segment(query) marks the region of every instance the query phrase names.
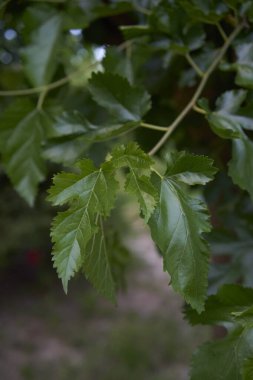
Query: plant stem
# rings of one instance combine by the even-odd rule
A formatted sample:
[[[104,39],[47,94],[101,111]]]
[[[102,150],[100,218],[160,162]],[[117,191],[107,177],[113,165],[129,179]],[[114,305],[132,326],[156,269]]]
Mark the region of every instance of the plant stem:
[[[193,107],[193,110],[201,114],[206,115],[207,113],[205,110],[199,107],[195,104]]]
[[[153,167],[151,167],[151,171],[152,171],[156,174],[162,179],[165,178]]]
[[[164,127],[151,124],[142,122],[140,125],[142,127],[154,130],[162,131],[166,131],[165,132],[168,130],[168,127]]]
[[[204,73],[195,62],[192,58],[189,53],[186,53],[185,56],[188,62],[199,76],[202,77],[204,76]]]
[[[167,127],[167,131],[161,139],[157,143],[152,149],[149,153],[149,155],[154,155],[161,147],[167,140],[172,133],[176,128],[180,122],[181,122],[194,106],[202,92],[210,76],[216,68],[225,54],[232,42],[235,38],[240,32],[244,26],[244,23],[240,23],[234,30],[227,39],[227,40],[224,44],[220,49],[216,57],[205,73],[196,90],[194,94],[191,99],[186,106],[173,122],[170,126]]]
[[[220,34],[225,42],[228,40],[228,37],[220,24],[221,23],[217,23],[216,25],[218,29]]]
[[[0,91],[0,96],[6,97],[13,96],[24,96],[36,94],[46,92],[44,91],[48,92],[52,90],[62,86],[66,84],[70,81],[70,79],[77,75],[80,71],[80,67],[79,69],[72,73],[67,76],[60,79],[47,85],[26,89],[14,90],[4,91]],[[95,62],[88,66],[87,68],[89,68],[97,64],[97,62]]]
[[[47,90],[46,90],[42,92],[41,92],[38,99],[37,108],[38,110],[42,110],[42,108],[47,92]]]

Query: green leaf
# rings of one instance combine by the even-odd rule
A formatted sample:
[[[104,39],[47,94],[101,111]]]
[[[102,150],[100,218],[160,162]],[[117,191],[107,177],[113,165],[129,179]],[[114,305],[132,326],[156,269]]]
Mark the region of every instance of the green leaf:
[[[109,225],[108,229],[106,231],[106,236],[108,241],[109,251],[111,269],[114,281],[117,289],[125,288],[126,284],[125,281],[126,273],[130,263],[131,255],[130,253],[122,243],[118,233],[112,230],[112,226]],[[116,222],[118,226],[120,221],[116,220]]]
[[[124,38],[127,40],[136,38],[148,35],[151,33],[152,33],[152,29],[147,25],[128,25],[124,26],[121,26],[120,29],[123,34]]]
[[[202,25],[199,23],[193,23],[193,16],[189,17],[184,6],[181,6],[176,2],[167,3],[163,2],[156,7],[155,7],[150,17],[149,16],[150,28],[145,32],[159,34],[162,32],[170,37],[170,49],[177,53],[182,54],[198,49],[204,45],[205,35]]]
[[[185,314],[187,319],[192,325],[201,324],[208,325],[213,324],[217,324],[226,322],[239,323],[245,326],[245,321],[246,313],[250,311],[253,303],[253,288],[245,288],[239,285],[235,284],[227,284],[222,286],[219,290],[217,294],[209,296],[205,306],[205,310],[200,314],[199,314],[194,310],[189,307],[186,310]]]
[[[169,165],[167,170],[166,175],[176,180],[184,183],[190,185],[202,184],[203,185],[213,179],[215,174],[217,170],[213,165],[213,160],[205,156],[199,156],[187,153],[183,151],[181,152],[172,152],[169,157]]]
[[[33,110],[27,114],[21,120],[17,121],[21,115],[19,113],[11,118],[6,113],[5,117],[9,117],[9,127],[14,122],[18,121],[18,124],[13,126],[13,128],[9,134],[4,146],[2,148],[3,163],[7,173],[11,180],[15,188],[24,199],[31,205],[33,205],[39,184],[45,177],[46,170],[44,161],[42,155],[42,148],[41,146],[44,139],[45,131],[48,120],[47,115],[43,112]]]
[[[1,114],[0,121],[0,151],[2,151],[6,144],[6,142],[9,137],[13,131],[15,127],[21,120],[25,118],[27,114],[31,112],[33,109],[33,105],[29,100],[25,99],[18,99],[10,104]]]
[[[247,179],[250,178],[253,168],[253,144],[242,129],[253,130],[253,118],[248,116],[246,111],[244,115],[244,109],[240,107],[245,100],[247,93],[243,90],[226,91],[217,101],[217,111],[209,114],[207,118],[213,131],[222,138],[228,138],[233,139],[232,144],[233,147],[232,152],[232,158],[229,164],[229,174],[232,178],[233,182],[238,185],[243,189],[248,191],[253,199],[253,187],[252,182]]]
[[[145,222],[147,223],[150,217],[154,210],[156,204],[157,198],[157,192],[155,187],[151,184],[150,178],[144,175],[140,176],[138,174],[135,170],[131,169],[130,168],[130,172],[127,176],[125,187],[125,189],[128,193],[132,194],[137,197],[137,199],[140,205],[141,210],[143,214]]]
[[[81,135],[73,138],[61,139],[55,139],[49,140],[43,150],[43,157],[51,162],[63,164],[65,166],[69,166],[71,165],[83,156],[84,153],[86,152],[90,145]]]
[[[72,207],[67,211],[58,213],[53,222],[51,237],[54,244],[53,251],[53,256],[54,266],[57,270],[58,275],[62,282],[66,294],[68,289],[68,283],[70,279],[81,267],[82,259],[85,253],[85,247],[96,231],[95,217],[92,214],[86,204],[84,207]]]
[[[183,9],[188,13],[190,17],[201,22],[215,24],[221,19],[228,10],[227,5],[222,2],[218,0],[206,1],[207,0],[202,1],[196,0],[178,0]]]
[[[224,93],[216,102],[217,107],[217,111],[209,114],[207,118],[213,131],[219,136],[223,138],[240,138],[241,134],[241,128],[253,130],[253,119],[247,116],[241,115],[239,110],[241,105],[246,98],[247,92],[243,90],[233,90]],[[235,113],[238,111],[239,115]]]
[[[93,75],[89,83],[89,89],[94,100],[100,105],[104,107],[122,122],[133,121],[140,121],[142,117],[150,108],[150,96],[146,91],[138,87],[131,86],[129,82],[124,78],[118,75],[106,73],[99,73]]]
[[[116,292],[114,279],[113,278],[111,265],[109,257],[109,252],[103,228],[102,221],[101,226],[99,232],[94,235],[92,239],[87,248],[86,254],[84,258],[83,267],[87,278],[100,293],[108,298],[115,303],[116,302],[116,298],[115,292]]]
[[[115,148],[114,149],[111,154],[110,161],[111,165],[116,169],[126,166],[130,171],[126,178],[125,190],[131,194],[137,197],[145,222],[148,221],[154,209],[156,202],[157,196],[157,192],[155,188],[152,184],[149,177],[151,173],[150,169],[153,162],[151,158],[142,150],[141,150],[137,144],[132,142],[126,146],[122,145]],[[143,171],[148,171],[148,175],[143,175]]]
[[[194,156],[179,153],[173,155],[173,162],[169,165],[166,173],[163,179],[155,181],[159,194],[159,201],[157,206],[149,221],[152,237],[162,252],[164,260],[164,269],[170,273],[173,288],[180,293],[190,305],[200,313],[204,308],[204,303],[206,295],[209,254],[208,246],[202,235],[202,233],[209,232],[211,228],[206,207],[203,202],[190,196],[187,191],[186,187],[182,184],[182,180],[192,184],[202,182],[206,182],[213,177],[214,169],[211,169],[211,161],[203,160],[206,164],[200,165],[198,176],[197,163],[198,159]],[[184,156],[189,158],[189,167],[187,168]],[[201,171],[205,167],[203,176]],[[194,169],[191,173],[191,164]]]
[[[77,174],[64,172],[56,175],[53,179],[53,185],[50,189],[48,199],[53,205],[62,205],[72,201],[75,199],[79,199],[82,203],[87,204],[93,211],[93,213],[97,212],[104,216],[108,216],[114,204],[115,197],[115,193],[117,189],[117,183],[113,176],[111,171],[104,166],[100,169],[97,169],[90,160],[82,160],[77,163],[76,166],[81,172]]]
[[[25,73],[33,86],[41,86],[49,83],[53,77],[57,64],[57,54],[62,22],[62,18],[60,14],[51,17],[41,25],[32,33],[31,40],[31,44],[22,49],[21,53],[24,63]]]
[[[253,200],[253,184],[251,180],[248,180],[251,178],[253,167],[253,142],[249,140],[247,136],[241,131],[240,139],[236,139],[232,141],[232,158],[229,164],[229,174],[232,178],[234,183],[241,187],[243,189],[249,192],[249,194]]]
[[[235,49],[236,55],[236,62],[232,64],[227,64],[224,66],[224,70],[232,70],[236,71],[236,76],[235,81],[237,85],[247,88],[252,89],[253,87],[253,65],[252,61],[253,57],[253,42],[247,42],[245,43],[241,43],[237,45]]]
[[[117,74],[127,79],[131,85],[133,84],[134,80],[134,73],[133,64],[130,58],[121,52],[117,49],[112,47],[110,47],[106,49],[106,53],[105,58],[104,58],[102,63],[104,68],[107,73],[111,72],[115,74]]]
[[[143,151],[136,142],[131,142],[126,145],[120,145],[115,147],[112,152],[110,156],[110,161],[116,170],[117,169],[125,166],[140,170],[143,169],[149,169],[153,163],[153,161],[150,156]]]
[[[243,371],[243,380],[252,380],[253,378],[253,358],[249,358],[251,359],[247,359],[245,363],[244,362]]]
[[[92,279],[95,286],[98,286],[98,290],[104,292],[108,290],[108,297],[112,298],[111,287],[110,283],[102,286],[100,280],[96,278],[91,266],[95,257],[90,257],[91,252],[96,256],[99,261],[96,265],[100,268],[104,266],[104,247],[101,247],[100,253],[89,250],[86,246],[98,229],[97,221],[99,216],[108,216],[114,204],[118,185],[109,166],[105,164],[98,170],[90,160],[82,160],[77,163],[75,167],[78,173],[68,173],[64,172],[59,174],[54,177],[52,186],[49,191],[48,200],[55,205],[70,204],[70,209],[65,212],[59,213],[55,219],[52,229],[52,239],[54,243],[53,255],[56,268],[59,276],[62,280],[65,291],[67,292],[68,282],[73,275],[81,268],[81,263],[86,262],[86,276]],[[99,247],[99,244],[94,240],[95,248]],[[101,239],[100,244],[105,244]],[[106,273],[105,278],[108,277]]]
[[[193,356],[190,380],[218,380],[220,379],[225,380],[243,380],[241,373],[242,373],[242,368],[246,359],[252,357],[253,353],[253,328],[244,329],[239,327],[225,338],[211,343],[207,343],[201,346]]]
[[[76,111],[70,112],[63,111],[60,113],[52,116],[53,120],[50,131],[48,135],[49,139],[66,137],[69,136],[82,136],[83,138],[84,144],[88,145],[94,142],[98,142],[108,140],[121,135],[135,129],[139,124],[139,122],[130,121],[130,122],[119,123],[114,121],[114,120],[109,124],[96,125],[92,123],[85,118],[80,113]]]

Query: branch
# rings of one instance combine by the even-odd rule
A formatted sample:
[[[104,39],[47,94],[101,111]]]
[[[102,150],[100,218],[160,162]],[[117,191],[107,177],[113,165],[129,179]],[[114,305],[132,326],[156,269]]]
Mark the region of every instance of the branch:
[[[186,53],[185,56],[188,62],[199,76],[202,77],[204,76],[204,73],[200,68],[195,62],[192,58],[189,53]]]
[[[142,127],[154,130],[163,131],[165,131],[166,132],[168,128],[166,127],[159,126],[155,125],[142,122],[140,125]]]
[[[46,92],[48,92],[52,90],[62,86],[66,84],[84,68],[79,69],[72,73],[67,76],[60,79],[47,85],[26,89],[14,90],[4,91],[0,91],[0,96],[4,97],[19,96],[24,96],[36,94]],[[94,62],[87,67],[87,69],[95,65],[97,65],[97,62]]]
[[[216,25],[218,29],[220,34],[225,42],[229,39],[228,38],[225,32],[222,27],[218,22]]]
[[[194,106],[201,94],[210,76],[216,68],[225,54],[232,42],[235,38],[240,32],[244,26],[244,22],[239,24],[227,39],[227,40],[221,48],[216,57],[205,73],[196,90],[190,101],[170,126],[167,127],[167,131],[161,139],[157,143],[152,149],[149,153],[149,155],[154,155],[161,147],[167,140],[172,133],[176,128],[180,122],[181,122]]]

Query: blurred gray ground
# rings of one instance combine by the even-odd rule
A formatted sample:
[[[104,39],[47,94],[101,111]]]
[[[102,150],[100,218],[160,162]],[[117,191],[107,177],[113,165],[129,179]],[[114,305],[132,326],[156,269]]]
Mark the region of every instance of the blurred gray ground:
[[[181,312],[182,302],[168,285],[169,279],[162,269],[162,262],[146,230],[135,217],[132,221],[132,234],[126,237],[126,243],[137,256],[127,279],[127,290],[119,294],[117,307],[102,298],[81,278],[71,283],[69,295],[65,296],[58,281],[48,291],[30,288],[25,290],[16,289],[8,294],[1,294],[0,328],[0,380],[7,380],[57,380],[143,380],[187,380],[191,354],[198,344],[209,337],[209,330],[189,327],[183,319]]]

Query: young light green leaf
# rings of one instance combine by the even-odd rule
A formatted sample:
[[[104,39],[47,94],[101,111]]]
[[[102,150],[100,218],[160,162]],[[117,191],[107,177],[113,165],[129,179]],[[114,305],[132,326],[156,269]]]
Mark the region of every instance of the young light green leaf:
[[[103,228],[102,222],[101,220],[99,232],[95,233],[87,248],[86,253],[84,257],[83,266],[85,274],[87,278],[100,293],[115,303],[116,299],[116,294],[115,283],[113,278],[111,265],[109,257],[109,252]]]
[[[57,65],[57,46],[59,42],[60,34],[61,30],[62,18],[60,14],[51,17],[34,31],[31,38],[31,44],[22,49],[21,53],[24,63],[25,73],[33,86],[41,86],[47,84],[51,81]]]
[[[81,160],[74,166],[79,173],[68,173],[64,172],[59,174],[54,177],[52,186],[49,191],[48,200],[55,205],[70,204],[70,209],[65,212],[58,214],[53,224],[52,231],[52,237],[54,244],[54,248],[53,253],[55,265],[59,276],[62,280],[65,291],[67,292],[68,280],[81,268],[81,264],[87,260],[86,267],[86,276],[91,278],[100,291],[104,292],[104,289],[112,289],[110,284],[102,286],[99,281],[95,276],[90,264],[94,263],[94,258],[87,256],[90,253],[96,254],[97,265],[99,268],[104,267],[104,247],[101,247],[104,243],[100,238],[101,248],[100,253],[91,251],[86,246],[98,229],[97,222],[97,218],[102,215],[107,217],[114,204],[116,193],[118,186],[113,174],[108,166],[104,165],[99,169],[95,167],[91,160]],[[95,248],[97,249],[100,245],[94,239]],[[109,298],[112,292],[108,290]],[[104,279],[108,279],[107,274]]]
[[[241,373],[242,373],[242,368],[246,359],[252,357],[253,353],[253,328],[243,329],[245,328],[238,328],[227,336],[226,338],[211,343],[207,343],[200,347],[194,355],[192,362],[192,367],[190,376],[190,380],[216,380],[220,379],[225,380],[243,380]]]
[[[142,212],[146,223],[148,221],[154,209],[156,203],[157,197],[157,191],[151,182],[149,177],[151,173],[150,169],[153,162],[149,155],[148,155],[142,150],[139,147],[136,143],[130,143],[126,146],[122,145],[117,147],[112,151],[109,163],[116,169],[126,166],[130,171],[126,179],[125,190],[131,194],[137,197]],[[142,171],[148,171],[148,175],[143,175]]]
[[[133,121],[140,121],[142,117],[150,108],[150,96],[146,91],[138,87],[131,86],[127,80],[121,76],[109,73],[98,73],[93,75],[89,83],[89,89],[94,100],[100,105],[107,109],[122,122]]]
[[[110,161],[114,168],[117,169],[125,166],[134,169],[140,170],[145,169],[149,169],[153,163],[153,161],[135,142],[131,142],[126,145],[120,145],[115,147],[111,153],[110,157]]]
[[[58,275],[62,282],[66,294],[68,289],[68,283],[70,279],[81,267],[82,259],[85,254],[85,247],[96,231],[96,227],[94,215],[90,212],[89,207],[86,205],[81,207],[72,207],[67,211],[58,213],[53,223],[51,236],[54,244],[53,251],[53,256],[54,266],[57,270]]]
[[[138,174],[135,170],[131,169],[130,168],[130,172],[127,176],[125,187],[125,189],[128,193],[132,194],[137,197],[137,199],[140,205],[141,210],[143,214],[145,222],[147,223],[150,217],[154,210],[156,204],[157,198],[157,192],[155,187],[151,184],[150,178],[144,175],[140,176]]]
[[[150,219],[149,223],[152,237],[162,252],[164,260],[164,269],[170,273],[173,288],[180,293],[191,306],[199,312],[203,311],[206,294],[209,257],[209,251],[207,243],[203,237],[202,234],[210,231],[211,227],[206,206],[202,201],[193,198],[189,195],[185,186],[181,183],[181,179],[186,179],[186,183],[195,183],[195,180],[189,180],[191,171],[191,162],[189,159],[189,169],[185,164],[180,165],[180,160],[183,156],[179,152],[177,158],[174,154],[174,160],[168,168],[163,180],[157,179],[156,184],[159,194],[159,200],[156,208]],[[208,161],[205,161],[206,171],[210,181],[214,172],[209,161],[210,168],[208,168]],[[193,165],[192,178],[197,178],[197,184],[202,176],[196,177],[198,172],[197,165]],[[176,178],[180,172],[180,166],[188,176]],[[197,164],[197,159],[193,158],[193,162]],[[204,166],[200,165],[199,170],[201,171]],[[209,179],[206,175],[204,182]]]
[[[77,163],[76,166],[81,172],[77,174],[73,173],[66,173],[64,172],[56,175],[53,180],[53,186],[50,188],[49,193],[48,200],[55,205],[62,205],[72,201],[78,198],[83,204],[87,204],[92,209],[94,213],[97,212],[103,215],[108,216],[113,206],[118,185],[111,172],[107,167],[103,167],[103,169],[97,169],[90,160],[82,160]]]
[[[5,144],[2,148],[3,161],[6,171],[12,182],[15,188],[24,199],[31,205],[33,205],[39,183],[45,178],[46,169],[42,154],[42,148],[41,146],[44,139],[46,125],[48,121],[47,115],[34,109],[16,124],[18,125],[13,125],[13,129],[9,135]],[[10,123],[16,121],[14,116],[12,120],[10,117]]]

